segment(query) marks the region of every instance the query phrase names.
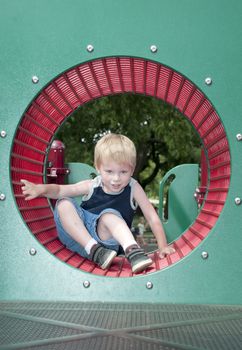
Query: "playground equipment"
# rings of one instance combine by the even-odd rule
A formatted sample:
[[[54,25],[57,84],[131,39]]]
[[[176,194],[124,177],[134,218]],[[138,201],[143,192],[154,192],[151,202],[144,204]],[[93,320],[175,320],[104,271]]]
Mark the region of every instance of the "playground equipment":
[[[242,198],[241,181],[242,175],[241,143],[242,137],[240,88],[241,48],[239,44],[241,35],[241,25],[238,18],[242,5],[237,1],[235,7],[225,3],[204,1],[200,3],[155,1],[152,5],[143,0],[132,4],[94,1],[92,7],[76,0],[70,6],[64,1],[55,5],[44,0],[34,5],[25,0],[20,5],[16,0],[13,13],[5,3],[1,16],[2,35],[1,42],[1,100],[1,203],[1,276],[3,283],[0,293],[0,300],[68,300],[125,302],[128,296],[130,302],[145,302],[241,304],[241,256]],[[51,143],[58,129],[76,109],[94,99],[121,93],[143,94],[161,99],[177,108],[193,124],[204,146],[209,174],[206,197],[202,208],[192,224],[175,239],[176,254],[161,260],[153,253],[154,263],[150,270],[136,276],[131,276],[125,260],[120,257],[109,271],[104,272],[66,249],[57,239],[51,205],[47,199],[42,197],[26,203],[21,193],[20,178],[39,183],[46,181],[47,159]],[[31,21],[31,30],[28,23],[35,15],[38,10],[38,20]]]
[[[241,335],[239,324],[242,302],[241,283],[242,207],[242,176],[241,69],[242,3],[237,0],[227,1],[215,0],[192,1],[140,0],[127,1],[95,0],[90,1],[72,0],[56,1],[0,0],[1,51],[0,155],[1,162],[0,213],[1,220],[0,309],[1,324],[0,349],[65,349],[68,341],[72,349],[157,349],[241,349]],[[51,144],[58,129],[75,110],[93,99],[120,93],[144,94],[163,100],[177,108],[192,124],[197,131],[204,148],[208,174],[203,204],[193,222],[187,227],[175,232],[174,241],[177,253],[161,260],[155,251],[152,255],[154,263],[149,271],[132,276],[124,258],[118,257],[113,266],[105,273],[88,261],[68,251],[57,239],[51,203],[43,197],[26,203],[21,193],[20,178],[42,183],[56,174],[49,172],[48,157],[51,153]],[[71,175],[75,181],[76,165],[71,165]],[[64,163],[61,168],[64,174],[66,170]]]
[[[198,203],[196,199],[196,189],[198,189],[199,177],[199,164],[183,164],[172,169],[164,176],[161,182],[160,187],[159,210],[159,215],[163,223],[168,242],[172,242],[180,236],[190,225],[194,221],[198,215]],[[168,190],[165,190],[166,186]]]

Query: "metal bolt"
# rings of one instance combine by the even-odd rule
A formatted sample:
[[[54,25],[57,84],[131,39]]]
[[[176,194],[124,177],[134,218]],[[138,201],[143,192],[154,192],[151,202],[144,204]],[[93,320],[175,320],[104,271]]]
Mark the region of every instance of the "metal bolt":
[[[205,80],[205,84],[207,85],[211,85],[212,83],[212,78],[211,77],[207,77]]]
[[[2,130],[0,134],[2,138],[5,138],[7,134],[5,130]]]
[[[240,133],[236,135],[237,140],[240,141],[242,140],[242,133],[241,135]]]
[[[157,46],[156,45],[152,45],[150,46],[150,50],[152,53],[156,53],[158,50]]]
[[[146,284],[146,288],[148,289],[152,289],[153,287],[153,283],[150,281],[149,280]]]
[[[0,199],[1,201],[5,200],[6,196],[5,194],[1,193],[0,195]]]
[[[240,205],[241,203],[241,198],[237,197],[236,196],[235,200],[234,200],[236,205]]]
[[[35,248],[32,248],[29,250],[29,254],[32,256],[36,255],[37,251]]]
[[[90,44],[86,46],[88,47],[86,48],[88,52],[93,52],[94,50],[94,46]]]
[[[35,84],[37,84],[39,82],[39,78],[37,76],[33,76],[32,78],[32,82]]]
[[[208,252],[204,251],[203,251],[201,255],[201,256],[203,259],[207,259],[209,255]]]
[[[90,281],[86,280],[83,282],[84,289],[85,288],[89,288],[90,286]]]

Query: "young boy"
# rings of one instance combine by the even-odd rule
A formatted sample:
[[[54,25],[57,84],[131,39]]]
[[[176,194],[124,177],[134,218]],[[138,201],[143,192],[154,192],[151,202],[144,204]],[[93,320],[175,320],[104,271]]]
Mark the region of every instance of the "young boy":
[[[97,142],[94,154],[94,165],[99,174],[95,179],[90,179],[68,185],[46,184],[34,184],[26,180],[20,180],[23,184],[22,191],[27,201],[40,196],[57,199],[54,215],[59,238],[68,248],[93,261],[103,269],[107,269],[111,264],[121,246],[132,268],[133,274],[142,271],[152,264],[152,261],[137,244],[131,232],[131,225],[135,210],[139,206],[157,240],[161,258],[174,252],[173,248],[168,246],[161,222],[155,210],[149,201],[144,191],[137,181],[132,178],[136,163],[136,150],[132,141],[125,136],[116,134],[107,134]],[[74,200],[69,197],[83,196],[81,206],[78,206]]]

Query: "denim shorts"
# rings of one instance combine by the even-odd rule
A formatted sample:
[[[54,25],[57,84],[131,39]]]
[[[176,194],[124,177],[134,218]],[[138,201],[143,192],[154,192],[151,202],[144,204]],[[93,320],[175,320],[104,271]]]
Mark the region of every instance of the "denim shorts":
[[[56,203],[54,213],[54,217],[57,229],[59,240],[69,249],[77,253],[86,258],[88,258],[88,255],[84,248],[69,235],[65,230],[62,225],[57,208],[60,201],[64,199],[70,201],[73,205],[75,207],[76,211],[83,222],[87,230],[93,239],[110,249],[114,250],[118,252],[120,247],[119,243],[115,239],[101,240],[98,235],[96,230],[97,226],[98,220],[103,214],[108,213],[112,213],[122,218],[121,214],[118,211],[111,208],[104,209],[100,214],[93,214],[88,211],[83,209],[74,199],[70,198],[60,198]]]

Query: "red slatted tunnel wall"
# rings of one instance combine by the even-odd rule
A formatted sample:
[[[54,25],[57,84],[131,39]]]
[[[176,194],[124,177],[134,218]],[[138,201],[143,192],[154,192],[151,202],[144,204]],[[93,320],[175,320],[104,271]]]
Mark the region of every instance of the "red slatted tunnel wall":
[[[35,183],[43,183],[45,178],[44,167],[47,155],[47,150],[59,126],[80,106],[91,100],[112,94],[131,92],[155,97],[163,100],[177,108],[191,121],[200,136],[207,154],[210,173],[210,181],[208,185],[208,193],[203,207],[195,221],[174,243],[177,253],[159,260],[157,251],[151,254],[154,262],[152,267],[142,273],[148,273],[160,270],[178,261],[191,252],[209,233],[215,224],[224,206],[230,182],[230,155],[228,142],[224,128],[218,115],[211,104],[201,91],[182,75],[158,63],[138,58],[122,57],[112,57],[92,61],[71,69],[52,81],[37,97],[31,104],[22,118],[14,139],[11,158],[11,171],[13,190],[20,213],[32,233],[41,244],[59,259],[79,269],[96,274],[117,277],[127,277],[133,275],[125,258],[118,256],[109,270],[103,271],[91,262],[65,248],[58,239],[51,206],[46,198],[38,198],[31,201],[25,201],[21,192],[20,179],[24,178]]]

